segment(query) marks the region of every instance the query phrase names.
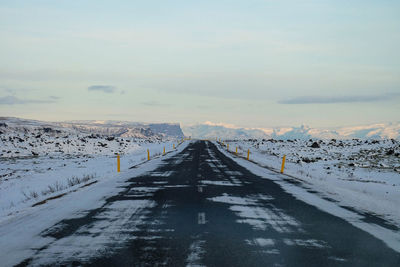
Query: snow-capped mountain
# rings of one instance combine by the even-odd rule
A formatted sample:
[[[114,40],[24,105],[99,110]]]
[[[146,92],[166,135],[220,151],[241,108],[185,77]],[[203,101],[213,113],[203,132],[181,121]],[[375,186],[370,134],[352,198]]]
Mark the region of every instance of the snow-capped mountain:
[[[195,138],[216,138],[216,137],[228,139],[246,139],[255,138],[260,139],[268,137],[264,131],[260,129],[256,129],[234,128],[218,124],[212,124],[207,122],[204,124],[200,124],[189,126],[183,126],[183,130],[186,136],[191,136]]]
[[[129,138],[129,137],[138,138],[180,138],[184,136],[179,124],[177,123],[154,123],[150,124],[133,122],[117,121],[77,121],[55,122],[48,122],[15,118],[7,117],[0,117],[0,134],[10,132],[17,132],[44,131],[49,133],[70,134],[93,134],[105,136],[111,136]]]
[[[351,127],[329,128],[330,129],[313,128],[303,125],[299,127],[286,127],[264,128],[242,128],[220,123],[206,122],[202,124],[183,126],[183,131],[185,135],[197,138],[210,138],[239,139],[247,139],[251,138],[260,139],[264,138],[285,139],[307,139],[311,138],[326,139],[350,139],[354,138],[363,139],[385,139],[389,138],[398,139],[400,138],[400,122],[375,124]]]

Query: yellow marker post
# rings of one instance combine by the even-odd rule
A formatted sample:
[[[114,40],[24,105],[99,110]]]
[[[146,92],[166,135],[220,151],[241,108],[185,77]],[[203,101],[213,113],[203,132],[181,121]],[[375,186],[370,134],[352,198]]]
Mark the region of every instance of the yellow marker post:
[[[175,149],[175,144],[173,144],[173,149]]]
[[[117,172],[120,172],[120,156],[121,155],[117,154]]]
[[[237,156],[238,152],[238,148],[236,146],[236,151],[235,153]]]
[[[229,144],[227,144],[227,151],[229,151]]]
[[[164,156],[166,152],[165,151],[165,146],[163,149],[163,154]]]
[[[247,160],[249,160],[250,150],[248,148],[247,156]]]
[[[147,151],[147,159],[150,160],[150,153],[148,148]]]
[[[280,173],[283,173],[284,172],[284,168],[285,164],[286,155],[284,155],[282,160],[282,164]]]

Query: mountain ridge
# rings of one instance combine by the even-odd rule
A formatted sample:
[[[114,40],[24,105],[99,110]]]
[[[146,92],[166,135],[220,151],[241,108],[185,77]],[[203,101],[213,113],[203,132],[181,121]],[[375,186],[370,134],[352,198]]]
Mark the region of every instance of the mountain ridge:
[[[240,139],[280,139],[284,140],[291,139],[309,139],[311,138],[324,139],[400,139],[400,122],[381,123],[342,127],[320,128],[312,128],[303,124],[299,127],[281,127],[259,128],[250,128],[238,127],[228,124],[206,122],[202,124],[188,125],[181,127],[186,136],[191,136],[195,138],[211,138]]]
[[[138,138],[149,138],[153,137],[162,138],[180,138],[185,137],[179,123],[144,123],[124,121],[103,121],[93,120],[53,122],[17,118],[15,117],[0,117],[0,133],[12,131],[17,131],[26,132],[31,130],[48,128],[48,131],[56,131],[68,133],[93,134],[108,136],[122,137],[127,138],[131,137]]]

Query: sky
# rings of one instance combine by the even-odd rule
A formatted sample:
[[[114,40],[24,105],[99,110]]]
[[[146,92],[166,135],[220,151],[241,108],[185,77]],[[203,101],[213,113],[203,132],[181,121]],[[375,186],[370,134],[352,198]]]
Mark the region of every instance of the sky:
[[[228,123],[244,127],[298,126],[304,124],[314,127],[329,127],[400,121],[400,0],[298,0],[164,1],[76,1],[50,0],[10,1],[0,0],[0,115],[51,121],[74,120],[122,120],[146,122],[179,122],[183,124],[193,124],[208,121]]]

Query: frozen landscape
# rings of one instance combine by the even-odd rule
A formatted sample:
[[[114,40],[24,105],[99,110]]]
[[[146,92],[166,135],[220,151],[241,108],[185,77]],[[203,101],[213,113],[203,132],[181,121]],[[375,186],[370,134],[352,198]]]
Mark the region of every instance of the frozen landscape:
[[[164,147],[168,153],[185,136],[178,124],[150,124],[108,121],[81,121],[54,123],[3,117],[0,121],[0,159],[1,163],[0,176],[0,214],[2,219],[42,201],[110,177],[116,173],[116,155],[120,153],[122,169],[126,169],[147,160],[147,149],[149,149],[152,157],[162,155]],[[379,216],[400,228],[400,213],[398,207],[400,203],[400,141],[396,139],[379,138],[349,139],[307,139],[310,135],[303,135],[298,139],[226,139],[224,144],[229,144],[231,153],[237,148],[239,156],[245,157],[250,149],[250,160],[277,172],[281,169],[282,157],[286,154],[285,174],[293,176],[319,194],[349,207],[353,207],[361,211]],[[187,127],[183,127],[187,135],[196,133],[200,137],[216,134],[215,127],[224,127],[214,125],[204,133],[186,132]],[[379,131],[388,133],[392,128]]]
[[[169,235],[181,235],[167,215],[178,212],[180,217],[195,216],[198,225],[208,225],[210,219],[217,230],[220,218],[207,211],[205,204],[196,204],[191,212],[174,208],[199,200],[191,191],[192,185],[208,205],[222,205],[227,208],[226,215],[235,214],[237,218],[234,223],[243,227],[251,227],[259,237],[247,237],[241,233],[237,238],[250,250],[260,250],[275,262],[280,262],[287,250],[294,246],[299,249],[327,251],[333,255],[318,261],[349,262],[353,260],[332,249],[336,241],[314,233],[308,236],[307,224],[301,216],[290,211],[292,205],[299,205],[306,210],[304,203],[341,219],[381,240],[394,251],[400,251],[400,211],[400,143],[399,139],[375,138],[308,139],[309,134],[296,139],[270,139],[213,138],[209,141],[183,141],[194,132],[183,132],[178,124],[150,124],[114,121],[79,121],[54,123],[14,118],[0,118],[1,165],[0,174],[0,226],[2,253],[6,266],[21,263],[31,265],[47,265],[67,263],[72,260],[97,265],[96,261],[106,255],[105,262],[115,263],[117,255],[127,247],[143,247],[136,242],[149,242],[143,249],[156,251],[162,249],[149,240],[162,240]],[[207,234],[193,235],[185,262],[188,266],[201,264],[207,257]],[[82,225],[70,236],[68,230],[70,220],[89,221],[89,225]],[[156,197],[161,192],[170,193],[177,203],[161,200]],[[244,175],[244,171],[228,162],[225,156],[252,173]],[[279,174],[283,155],[286,155],[284,174]],[[117,173],[117,153],[121,156],[121,173]],[[295,199],[288,202],[278,200],[286,194]],[[155,229],[142,230],[149,222]],[[271,236],[269,231],[276,231],[281,237]],[[274,185],[265,186],[259,177]],[[193,185],[187,179],[200,179]],[[13,236],[16,231],[20,232],[20,239]],[[161,207],[163,217],[156,217]],[[394,258],[390,256],[384,260],[391,262]],[[147,149],[152,160],[147,161]],[[154,255],[156,261],[164,259]],[[290,238],[286,237],[290,233],[296,233]],[[163,224],[170,225],[164,230]],[[250,161],[246,160],[248,151]],[[283,205],[283,209],[274,207]],[[21,230],[21,225],[28,227]]]
[[[400,1],[271,1],[107,1],[1,0],[0,8],[0,267],[51,266],[163,266],[186,267],[214,266],[245,267],[251,266],[296,267],[344,266],[349,267],[400,267],[400,15]]]
[[[86,121],[74,122],[54,123],[14,118],[0,118],[0,221],[11,215],[15,214],[47,199],[73,191],[80,187],[94,183],[103,179],[109,179],[115,175],[117,170],[117,154],[121,154],[121,171],[147,160],[147,149],[149,149],[151,157],[161,156],[165,147],[166,152],[172,151],[174,146],[183,138],[183,134],[178,124],[146,124],[122,122]]]

